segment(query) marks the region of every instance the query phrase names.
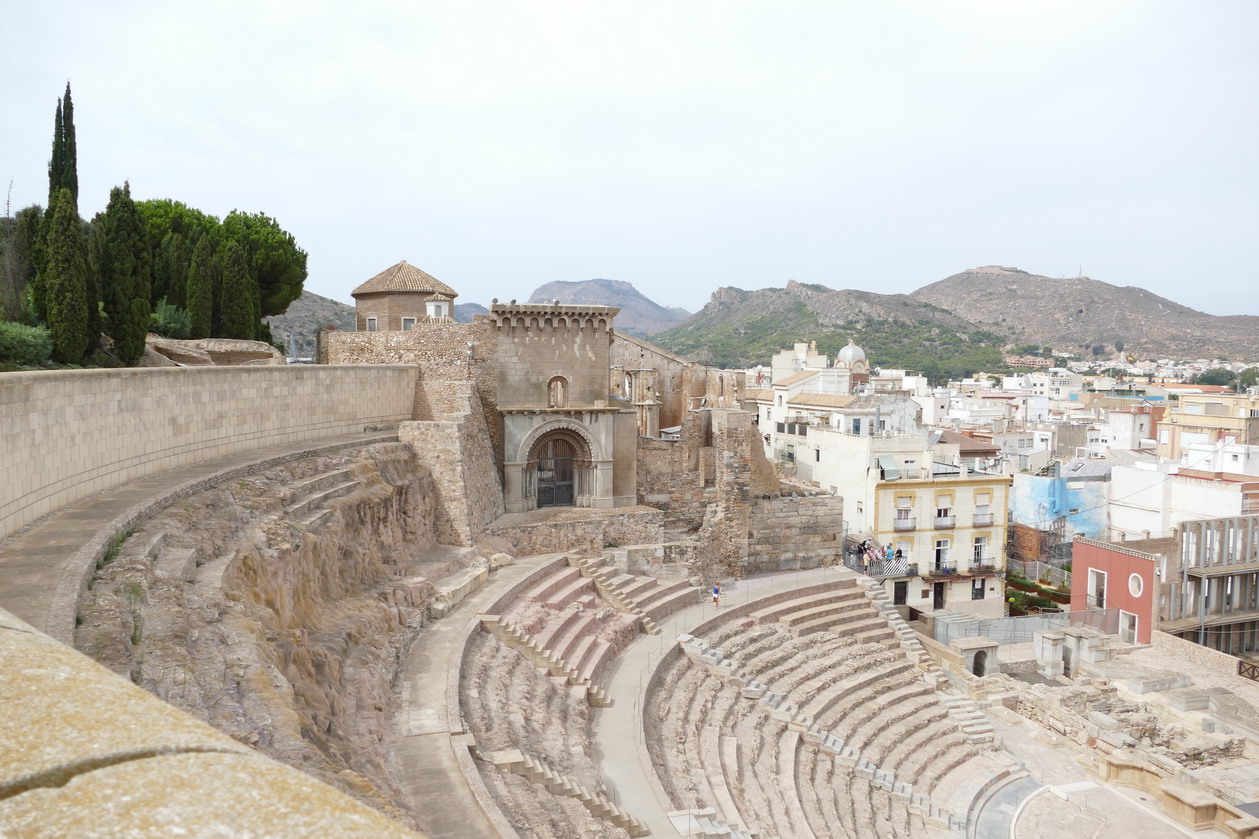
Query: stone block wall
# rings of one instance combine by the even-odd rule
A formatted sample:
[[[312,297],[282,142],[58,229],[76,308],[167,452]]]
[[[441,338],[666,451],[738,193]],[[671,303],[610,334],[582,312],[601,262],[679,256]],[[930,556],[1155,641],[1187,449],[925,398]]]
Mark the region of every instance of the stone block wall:
[[[577,551],[586,556],[600,556],[607,546],[652,544],[661,542],[663,538],[664,516],[659,511],[644,507],[636,507],[604,511],[582,510],[582,516],[570,519],[559,513],[554,519],[525,521],[511,514],[496,524],[488,533],[508,539],[517,555],[525,555],[564,551]]]
[[[810,568],[842,562],[843,497],[826,495],[809,497],[778,497],[754,502],[751,509],[747,567],[749,572]]]
[[[416,375],[415,367],[376,365],[370,367],[266,366],[125,369],[10,373],[0,376],[0,472],[6,477],[0,488],[0,538],[4,538],[54,510],[150,474],[240,452],[362,433],[365,427],[394,424],[412,418]]]
[[[613,307],[526,304],[517,306],[496,303],[489,316],[497,329],[499,373],[497,384],[499,407],[505,410],[556,407],[596,407],[606,405],[609,397],[609,350],[612,320],[617,310]],[[555,376],[565,379],[565,405],[551,405],[548,384]]]
[[[472,323],[420,323],[416,329],[405,332],[364,332],[330,331],[321,333],[321,364],[339,365],[348,364],[399,364],[416,365],[419,369],[419,385],[415,391],[414,415],[416,419],[431,419],[437,415],[458,410],[458,401],[451,403],[443,389],[444,382],[469,381],[476,383],[482,410],[489,428],[496,455],[502,457],[501,424],[497,408],[498,359],[498,339],[496,329],[482,317]]]
[[[438,498],[436,528],[438,540],[445,544],[471,546],[491,522],[504,512],[503,492],[493,453],[491,436],[475,386],[466,382],[432,382],[427,389],[439,397],[430,403],[435,410],[432,420],[402,423],[398,438],[412,446],[420,462],[432,473]]]

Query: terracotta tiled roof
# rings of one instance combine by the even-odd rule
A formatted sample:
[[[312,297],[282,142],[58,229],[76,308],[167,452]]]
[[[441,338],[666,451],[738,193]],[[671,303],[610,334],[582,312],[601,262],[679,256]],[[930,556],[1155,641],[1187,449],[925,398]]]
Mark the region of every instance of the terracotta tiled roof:
[[[959,445],[959,454],[963,455],[986,456],[996,455],[1000,451],[998,447],[951,430],[941,430],[938,434],[938,442]]]
[[[748,389],[745,393],[745,401],[773,401],[773,389],[765,388],[763,389]]]
[[[457,292],[422,270],[408,263],[404,260],[394,265],[365,282],[352,292],[352,296],[373,293],[402,292],[437,293],[453,298],[457,296]]]

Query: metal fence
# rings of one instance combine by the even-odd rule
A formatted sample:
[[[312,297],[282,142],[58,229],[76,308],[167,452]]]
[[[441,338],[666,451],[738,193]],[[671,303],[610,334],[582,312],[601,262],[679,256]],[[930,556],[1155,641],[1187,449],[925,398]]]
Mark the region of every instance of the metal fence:
[[[1071,584],[1071,572],[1051,564],[1033,560],[1022,560],[1011,558],[1007,560],[1007,573],[1014,573],[1029,580],[1047,580],[1054,585],[1069,588]]]
[[[954,638],[983,636],[999,644],[1030,643],[1034,632],[1042,630],[1056,631],[1072,626],[1088,626],[1109,634],[1118,634],[1120,613],[1117,609],[1054,613],[1048,612],[1033,615],[986,619],[974,618],[970,619],[936,620],[934,624],[934,640],[946,645]]]

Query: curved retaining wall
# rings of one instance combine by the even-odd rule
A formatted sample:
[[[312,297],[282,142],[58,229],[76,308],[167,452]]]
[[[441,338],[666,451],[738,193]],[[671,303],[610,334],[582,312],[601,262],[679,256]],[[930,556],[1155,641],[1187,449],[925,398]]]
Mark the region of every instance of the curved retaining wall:
[[[92,370],[0,374],[0,494],[0,540],[47,514],[93,494],[154,473],[244,451],[362,433],[365,427],[392,424],[412,418],[417,367],[398,365],[307,366],[302,365]]]

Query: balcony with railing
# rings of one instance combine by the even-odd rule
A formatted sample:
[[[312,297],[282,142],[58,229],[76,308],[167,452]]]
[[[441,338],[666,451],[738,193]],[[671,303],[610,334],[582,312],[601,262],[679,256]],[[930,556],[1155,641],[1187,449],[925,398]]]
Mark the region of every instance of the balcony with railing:
[[[973,518],[972,527],[988,527],[993,525],[994,521],[994,514],[990,513],[974,513]]]
[[[912,577],[918,575],[918,566],[904,557],[888,559],[869,560],[862,555],[846,554],[843,563],[849,568],[870,577],[877,579],[882,579],[898,577]]]
[[[912,531],[916,529],[916,517],[910,517],[908,518],[898,518],[893,520],[893,530],[899,532]]]
[[[941,516],[937,515],[934,519],[934,529],[938,530],[945,529],[953,529],[955,526],[956,516],[950,515]]]
[[[954,576],[959,574],[957,561],[947,560],[937,560],[929,564],[923,575],[924,578],[950,576]]]

